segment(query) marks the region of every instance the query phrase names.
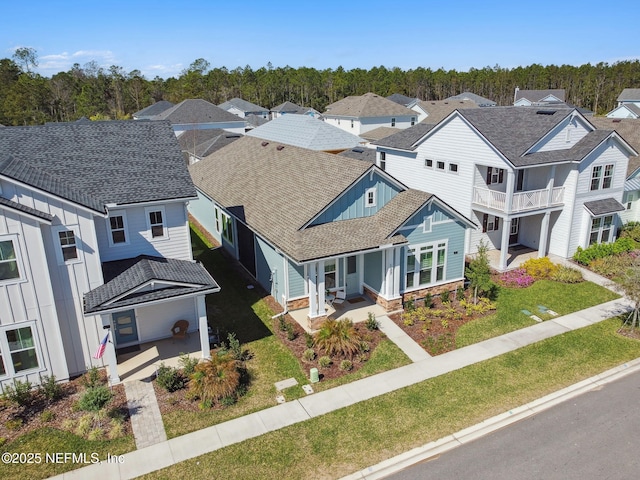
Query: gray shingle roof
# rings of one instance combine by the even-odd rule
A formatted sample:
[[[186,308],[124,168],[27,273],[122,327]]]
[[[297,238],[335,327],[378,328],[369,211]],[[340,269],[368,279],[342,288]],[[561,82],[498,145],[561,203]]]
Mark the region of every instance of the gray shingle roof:
[[[404,129],[392,127],[382,126],[360,134],[360,137],[365,139],[369,141],[373,141],[380,140],[384,138],[388,137]]]
[[[343,151],[339,155],[367,162],[372,164],[376,162],[376,150],[370,148],[362,147],[356,147],[356,148]]]
[[[157,115],[174,106],[174,104],[165,100],[161,100],[150,105],[137,112],[132,115],[134,118],[141,119],[149,119],[152,117]]]
[[[191,198],[197,195],[185,166],[175,134],[167,122],[109,121],[105,122],[51,124],[40,126],[4,128],[0,130],[0,161],[0,174],[14,179],[99,212],[104,212],[106,203],[124,204],[180,198]]]
[[[546,89],[544,90],[518,90],[515,95],[515,100],[526,99],[532,102],[540,102],[544,98],[550,95],[555,96],[560,101],[565,102],[565,89]]]
[[[221,122],[244,122],[244,120],[233,114],[211,103],[201,99],[187,99],[155,116],[151,119],[158,120],[167,120],[174,124],[201,124]]]
[[[98,287],[86,293],[84,297],[84,310],[85,314],[129,306],[137,305],[157,300],[189,295],[208,293],[219,290],[217,283],[200,263],[190,261],[141,255],[135,258],[104,263],[103,268],[105,283]],[[154,290],[135,291],[154,281],[159,283],[170,282],[174,285],[166,285]]]
[[[294,103],[289,101],[286,101],[271,109],[272,112],[285,113],[293,113],[298,112],[298,111],[304,107],[302,107]]]
[[[625,88],[618,97],[617,100],[618,102],[629,101],[640,101],[640,88]]]
[[[588,120],[598,129],[614,130],[628,143],[637,151],[640,152],[640,119],[615,119],[604,117],[593,117]],[[640,168],[640,156],[630,156],[627,171],[627,177],[631,176],[634,172]]]
[[[349,96],[326,107],[325,116],[343,116],[361,118],[382,117],[394,115],[403,116],[415,116],[417,115],[413,110],[370,92],[360,96]]]
[[[240,138],[242,135],[229,132],[222,129],[206,129],[202,130],[190,130],[186,131],[178,137],[181,148],[192,155],[202,158],[231,143]]]
[[[230,108],[234,107],[246,113],[265,112],[270,111],[266,108],[255,104],[240,98],[236,97],[226,101],[219,105],[218,106],[223,109],[228,111]]]
[[[306,115],[283,115],[247,133],[247,135],[262,139],[319,151],[332,151],[349,149],[361,144],[363,140],[357,136],[332,125]]]
[[[415,149],[414,144],[428,132],[436,126],[434,124],[424,123],[420,123],[408,128],[400,131],[382,139],[371,143],[376,145],[407,150],[411,150]]]
[[[468,100],[472,101],[478,105],[482,107],[491,106],[496,106],[497,104],[496,102],[486,98],[478,95],[471,92],[463,92],[463,93],[453,96],[447,98],[446,100]]]
[[[254,127],[258,127],[265,124],[270,121],[268,118],[264,118],[261,116],[253,114],[252,114],[245,116],[245,120],[248,124],[249,125]]]
[[[607,214],[625,210],[625,207],[613,198],[607,198],[605,199],[585,202],[584,205],[594,216],[605,215]]]
[[[38,218],[38,219],[46,221],[47,223],[51,223],[54,218],[54,216],[36,209],[12,201],[2,197],[0,197],[0,209],[4,207],[9,209],[14,210],[20,213],[24,213]]]
[[[417,104],[429,115],[422,121],[431,124],[436,124],[451,114],[455,109],[479,108],[475,102],[468,100],[444,100],[440,101],[421,101]]]
[[[419,99],[415,98],[409,97],[405,95],[397,93],[392,94],[386,97],[386,98],[400,105],[406,106],[414,102]]]
[[[415,192],[398,195],[374,216],[363,219],[346,220],[314,227],[302,228],[360,177],[373,167],[369,163],[341,156],[288,146],[278,150],[279,144],[250,137],[245,137],[189,167],[196,186],[293,259],[299,261],[374,247],[392,241],[384,235],[389,235],[400,225],[408,211],[418,209],[417,204],[426,201],[431,195],[421,192]],[[393,241],[405,241],[399,237]]]

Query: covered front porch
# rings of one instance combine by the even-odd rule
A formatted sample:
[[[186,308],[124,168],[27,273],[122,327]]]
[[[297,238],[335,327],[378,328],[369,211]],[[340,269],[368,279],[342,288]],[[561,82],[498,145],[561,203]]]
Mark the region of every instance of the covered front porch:
[[[515,245],[508,248],[506,256],[506,265],[502,265],[502,250],[488,250],[487,255],[490,266],[493,270],[502,271],[512,270],[520,267],[526,261],[533,258],[538,258],[539,254],[538,250],[521,245]]]

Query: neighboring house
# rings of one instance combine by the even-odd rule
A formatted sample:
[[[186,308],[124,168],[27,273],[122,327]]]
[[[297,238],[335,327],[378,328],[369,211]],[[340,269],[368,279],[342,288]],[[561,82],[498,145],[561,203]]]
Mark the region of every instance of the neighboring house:
[[[537,250],[540,257],[552,253],[565,258],[571,257],[577,248],[615,240],[615,226],[620,224],[619,212],[625,209],[621,204],[629,156],[638,153],[614,131],[598,130],[575,109],[495,107],[459,110],[435,126],[421,124],[378,142],[378,165],[384,164],[384,169],[410,187],[432,192],[483,228],[469,236],[465,251],[474,254],[480,241],[486,242],[489,248],[500,250],[499,270],[506,269],[510,245],[521,245]]]
[[[357,135],[361,134],[379,127],[393,127],[401,129],[409,128],[417,123],[417,114],[410,109],[373,93],[367,93],[361,96],[350,96],[327,106],[323,115],[325,122]]]
[[[344,150],[359,146],[366,141],[359,137],[328,124],[320,120],[304,115],[284,115],[250,131],[246,135],[266,140],[318,151],[324,151],[330,153],[338,153]]]
[[[245,118],[250,115],[254,115],[265,119],[269,119],[269,109],[249,102],[240,98],[233,98],[219,105],[220,108],[242,118]]]
[[[176,135],[179,136],[186,131],[191,130],[218,129],[222,129],[233,133],[244,134],[246,122],[235,115],[226,111],[211,103],[201,99],[188,99],[177,104],[150,118],[152,120],[166,120],[170,122]]]
[[[629,161],[624,189],[625,190],[622,203],[626,211],[620,212],[620,216],[624,224],[630,221],[640,221],[640,157],[634,156],[630,156]],[[624,138],[636,151],[640,151],[640,119],[612,119],[604,117],[594,117],[589,120],[599,129],[614,130]]]
[[[514,98],[514,106],[523,106],[542,105],[565,102],[565,89],[531,90],[521,90],[516,86]]]
[[[169,108],[173,107],[175,105],[170,102],[162,100],[154,103],[147,107],[133,114],[132,117],[135,120],[149,120],[163,112]]]
[[[474,108],[478,108],[478,105],[474,102],[470,100],[444,100],[440,101],[419,101],[410,107],[418,116],[418,122],[422,122],[434,124],[439,122],[445,118],[455,110],[457,109]]]
[[[115,349],[169,337],[175,320],[189,320],[191,331],[201,330],[202,356],[209,356],[205,295],[220,289],[201,264],[193,261],[186,205],[197,196],[170,125],[166,122],[138,122],[110,121],[4,128],[0,132],[0,351],[0,383],[10,384],[16,379],[38,383],[45,374],[62,381],[84,372],[91,366],[108,366],[111,383],[119,382]],[[107,331],[111,332],[104,357],[96,361],[93,355]]]
[[[356,148],[346,150],[338,154],[339,155],[366,162],[370,164],[375,164],[376,162],[377,155],[375,150],[371,148],[356,147]]]
[[[454,96],[449,97],[444,100],[469,100],[475,103],[479,107],[488,107],[497,106],[496,102],[486,98],[470,92],[464,92]]]
[[[270,119],[268,118],[263,118],[263,117],[251,114],[245,117],[245,121],[247,122],[245,129],[247,131],[252,130],[250,129],[256,128],[270,121]]]
[[[371,163],[335,155],[244,137],[189,168],[199,193],[200,200],[189,203],[189,211],[257,280],[286,310],[306,308],[312,329],[326,318],[326,294],[342,289],[348,297],[366,294],[389,311],[401,308],[402,300],[456,288],[464,279],[464,243],[466,231],[475,225],[438,198],[428,193],[409,189]]]
[[[625,88],[617,98],[618,106],[625,105],[635,105],[636,107],[640,107],[640,88]]]
[[[421,100],[417,98],[410,97],[397,93],[392,94],[386,97],[386,98],[400,105],[410,108],[416,103]]]
[[[379,127],[361,134],[359,136],[369,142],[366,146],[369,147],[376,148],[375,145],[370,145],[370,142],[374,142],[382,139],[399,132],[401,129],[393,127]]]
[[[321,114],[316,110],[310,107],[302,107],[290,101],[287,101],[271,109],[271,118],[275,119],[287,114],[304,115],[309,116],[315,118],[321,118]]]
[[[606,117],[610,118],[627,119],[636,119],[640,118],[640,106],[633,103],[623,103],[606,114]]]
[[[217,150],[242,137],[242,135],[219,129],[208,129],[206,130],[189,130],[184,132],[178,139],[180,145],[187,164],[193,164]]]

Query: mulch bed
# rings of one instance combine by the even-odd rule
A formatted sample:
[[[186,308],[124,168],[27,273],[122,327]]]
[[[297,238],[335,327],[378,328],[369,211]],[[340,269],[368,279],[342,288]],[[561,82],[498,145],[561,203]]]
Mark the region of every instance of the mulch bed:
[[[10,402],[6,399],[0,400],[0,437],[10,442],[17,438],[40,428],[49,427],[64,430],[63,423],[70,419],[76,422],[84,415],[90,412],[78,410],[74,407],[85,389],[80,376],[68,382],[61,384],[63,393],[60,399],[49,402],[34,388],[31,403],[23,407]],[[123,385],[116,385],[111,390],[115,397],[106,405],[108,410],[117,409],[124,418],[124,434],[128,435],[132,432],[130,424],[125,391]],[[45,422],[41,416],[43,411],[49,411],[53,413],[53,419]],[[17,419],[22,420],[22,425],[15,429],[7,428],[7,421],[11,425]],[[106,383],[106,374],[104,369],[100,372],[104,382]]]

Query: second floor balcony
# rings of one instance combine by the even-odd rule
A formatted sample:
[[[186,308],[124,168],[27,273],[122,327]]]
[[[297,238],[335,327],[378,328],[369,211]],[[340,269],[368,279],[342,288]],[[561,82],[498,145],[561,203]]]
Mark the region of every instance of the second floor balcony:
[[[543,189],[515,192],[511,194],[511,207],[507,210],[507,193],[493,190],[485,187],[478,186],[474,186],[473,197],[473,204],[488,207],[506,213],[515,213],[563,205],[564,187],[556,187],[552,189]]]

